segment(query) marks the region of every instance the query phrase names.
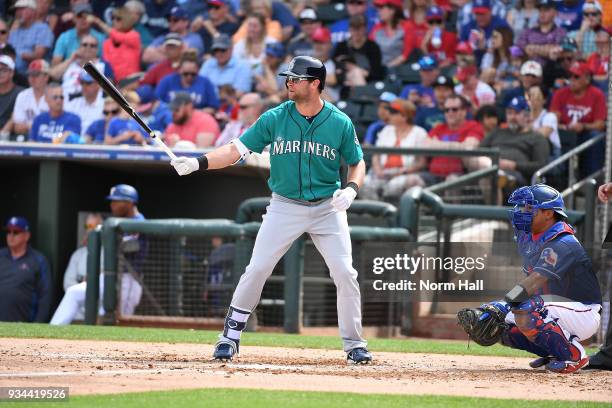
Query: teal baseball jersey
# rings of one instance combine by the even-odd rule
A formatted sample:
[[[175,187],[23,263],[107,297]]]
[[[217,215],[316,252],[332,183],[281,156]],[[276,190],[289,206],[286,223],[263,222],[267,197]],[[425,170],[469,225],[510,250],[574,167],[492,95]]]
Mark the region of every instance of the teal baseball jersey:
[[[352,123],[349,117],[329,102],[324,102],[324,107],[311,123],[298,112],[294,101],[288,101],[267,111],[240,137],[240,141],[251,151],[261,153],[266,146],[270,146],[271,169],[268,184],[272,191],[285,197],[298,200],[315,200],[330,197],[340,186],[339,171],[342,157],[348,165],[355,165],[364,157]]]

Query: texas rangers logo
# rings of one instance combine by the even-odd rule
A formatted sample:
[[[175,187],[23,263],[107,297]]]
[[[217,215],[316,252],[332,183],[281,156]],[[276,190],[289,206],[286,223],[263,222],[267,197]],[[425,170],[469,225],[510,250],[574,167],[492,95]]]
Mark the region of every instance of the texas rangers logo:
[[[557,254],[552,248],[548,247],[542,251],[540,258],[543,259],[545,263],[550,265],[555,268],[558,259],[558,255]]]

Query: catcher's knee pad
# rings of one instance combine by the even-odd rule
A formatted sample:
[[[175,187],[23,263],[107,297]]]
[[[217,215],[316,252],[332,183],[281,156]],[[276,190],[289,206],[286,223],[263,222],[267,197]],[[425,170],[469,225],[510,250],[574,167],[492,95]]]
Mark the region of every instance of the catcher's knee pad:
[[[245,329],[248,318],[251,312],[243,310],[230,306],[227,315],[225,319],[224,326],[223,336],[227,338],[235,341],[239,341],[241,332]]]
[[[544,319],[547,313],[542,299],[538,294],[525,301],[518,306],[512,309],[515,319],[515,323],[518,328],[529,340],[533,341],[538,333],[540,327],[544,326]]]
[[[513,348],[527,351],[540,356],[545,357],[549,355],[548,351],[540,347],[528,339],[521,331],[516,325],[509,325],[508,329],[506,329],[502,335],[501,341],[503,345]]]
[[[554,321],[546,322],[538,330],[538,332],[534,340],[534,343],[541,348],[546,350],[549,355],[553,356],[560,361],[579,361],[582,357],[582,352],[580,348],[572,342],[572,337],[567,333]]]

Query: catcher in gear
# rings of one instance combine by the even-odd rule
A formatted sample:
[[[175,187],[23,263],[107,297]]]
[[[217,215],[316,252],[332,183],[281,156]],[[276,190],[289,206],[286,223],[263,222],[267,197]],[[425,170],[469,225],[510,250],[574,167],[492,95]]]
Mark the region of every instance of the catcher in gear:
[[[599,328],[602,299],[598,280],[592,268],[590,259],[574,234],[574,229],[565,222],[566,215],[562,196],[557,190],[543,183],[514,190],[508,201],[515,206],[509,213],[526,277],[506,294],[504,300],[483,305],[475,309],[462,309],[458,314],[459,323],[474,341],[485,346],[500,342],[507,346],[528,351],[540,356],[529,365],[533,368],[545,366],[547,370],[559,373],[572,373],[588,365],[589,360],[580,342],[591,337]]]

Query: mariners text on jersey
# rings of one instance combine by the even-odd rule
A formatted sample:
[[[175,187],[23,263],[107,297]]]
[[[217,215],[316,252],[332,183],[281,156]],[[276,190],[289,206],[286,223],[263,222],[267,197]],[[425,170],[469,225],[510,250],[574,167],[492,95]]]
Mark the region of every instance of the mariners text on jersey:
[[[337,150],[327,145],[315,142],[308,142],[306,141],[302,143],[296,140],[290,141],[284,141],[280,135],[274,143],[270,153],[273,155],[279,155],[290,153],[298,153],[313,154],[317,156],[323,157],[329,160],[335,160],[337,155]]]

